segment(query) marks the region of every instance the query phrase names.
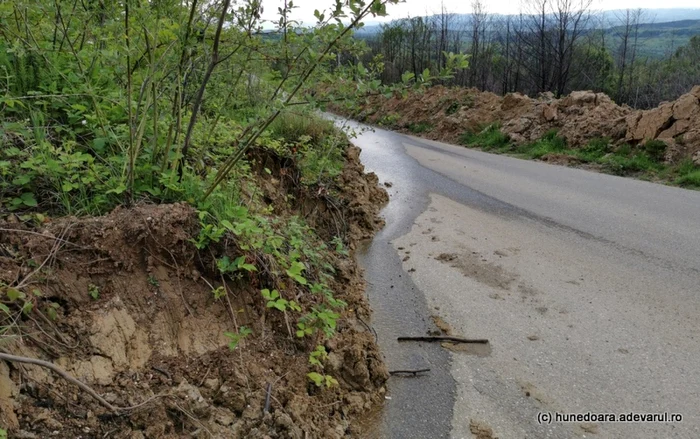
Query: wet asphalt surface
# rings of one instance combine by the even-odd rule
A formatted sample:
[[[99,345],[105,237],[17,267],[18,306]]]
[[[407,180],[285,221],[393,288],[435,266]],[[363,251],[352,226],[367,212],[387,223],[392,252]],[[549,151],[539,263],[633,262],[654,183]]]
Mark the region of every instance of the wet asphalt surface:
[[[377,129],[360,133],[352,142],[362,149],[361,159],[367,171],[376,173],[391,197],[382,214],[387,224],[358,256],[368,282],[367,292],[373,311],[372,321],[389,369],[431,369],[418,377],[391,377],[382,421],[368,438],[419,438],[469,437],[470,420],[482,421],[502,438],[637,437],[700,437],[700,371],[691,365],[700,363],[700,334],[698,330],[700,270],[700,193],[580,170],[486,154]],[[684,412],[685,420],[680,425],[601,425],[575,424],[540,426],[533,419],[542,410],[570,412],[615,410]],[[465,335],[489,336],[495,351],[488,359],[450,353],[434,343],[398,343],[395,337],[423,335],[436,329],[430,315],[440,315]],[[498,265],[520,283],[498,290],[460,275],[433,257],[443,251],[483,252],[483,267]],[[522,286],[537,291],[537,297],[517,299]],[[430,242],[428,231],[441,243]]]
[[[454,199],[479,205],[503,215],[512,210],[510,206],[465,187],[422,166],[406,154],[401,143],[396,141],[398,134],[378,130],[364,132],[352,142],[362,149],[361,158],[367,172],[376,172],[381,183],[389,182],[392,187],[385,187],[390,196],[390,202],[381,213],[387,224],[358,256],[359,262],[365,271],[365,277],[368,281],[367,294],[373,310],[372,324],[377,332],[380,345],[385,356],[389,370],[430,368],[430,372],[417,377],[393,377],[389,380],[388,393],[383,420],[378,430],[372,433],[372,437],[401,439],[422,438],[446,438],[450,435],[456,389],[455,383],[450,373],[450,354],[436,343],[396,342],[398,336],[421,336],[437,329],[430,317],[431,313],[421,292],[403,269],[401,258],[390,242],[407,233],[418,216],[427,208],[430,192],[441,192]]]

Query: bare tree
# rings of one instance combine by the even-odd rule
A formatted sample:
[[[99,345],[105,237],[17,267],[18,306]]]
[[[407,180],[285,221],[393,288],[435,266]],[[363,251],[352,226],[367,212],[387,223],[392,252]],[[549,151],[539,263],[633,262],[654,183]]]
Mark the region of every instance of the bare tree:
[[[525,61],[522,65],[527,74],[534,92],[543,92],[547,90],[550,82],[552,61],[549,41],[551,32],[551,19],[548,13],[549,9],[549,0],[523,0],[522,6],[524,21],[524,26],[518,30],[518,37],[523,47]]]
[[[471,23],[471,47],[470,72],[469,85],[472,86],[484,85],[482,80],[482,84],[477,84],[478,78],[483,78],[485,65],[481,55],[484,50],[486,28],[488,16],[485,6],[480,0],[473,0],[471,6],[472,6]]]
[[[571,76],[571,68],[575,45],[586,29],[590,19],[589,10],[593,0],[523,0],[523,9],[527,18],[526,27],[519,32],[526,49],[525,57],[531,61],[525,65],[537,92],[554,91],[558,96],[564,93]]]
[[[436,64],[439,69],[444,68],[446,62],[445,53],[448,49],[449,45],[449,36],[451,28],[455,18],[455,14],[448,12],[443,2],[441,2],[439,13],[433,15],[432,24],[435,34],[435,48]]]
[[[553,7],[553,12],[554,28],[556,39],[551,39],[552,49],[554,56],[554,66],[553,89],[558,97],[562,95],[565,91],[568,80],[570,79],[574,48],[577,41],[585,30],[590,19],[590,15],[589,10],[593,0],[554,0]]]
[[[616,65],[618,73],[617,78],[617,83],[615,93],[616,101],[621,102],[626,100],[625,77],[627,73],[628,63],[632,49],[632,41],[633,31],[635,27],[635,22],[638,15],[632,9],[627,9],[616,14],[619,25],[616,29],[615,35],[619,40],[619,45],[616,52]]]

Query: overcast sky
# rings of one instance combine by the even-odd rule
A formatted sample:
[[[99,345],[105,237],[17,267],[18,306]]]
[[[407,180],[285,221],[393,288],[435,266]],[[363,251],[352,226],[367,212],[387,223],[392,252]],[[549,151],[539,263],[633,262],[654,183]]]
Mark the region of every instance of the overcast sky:
[[[657,0],[593,0],[593,8],[597,10],[625,9],[630,8],[700,8],[700,0],[665,0],[661,2]],[[369,17],[367,21],[376,22],[411,16],[424,16],[439,12],[440,8],[440,0],[407,0],[403,3],[388,6],[389,17],[379,18]],[[294,0],[295,9],[293,17],[312,25],[314,20],[313,13],[315,9],[328,9],[334,4],[334,0]],[[520,11],[520,0],[482,0],[489,13],[513,14]],[[449,12],[462,13],[471,13],[471,0],[443,0],[445,7]],[[283,0],[263,0],[264,11],[264,17],[268,19],[275,19],[278,7],[284,4]]]

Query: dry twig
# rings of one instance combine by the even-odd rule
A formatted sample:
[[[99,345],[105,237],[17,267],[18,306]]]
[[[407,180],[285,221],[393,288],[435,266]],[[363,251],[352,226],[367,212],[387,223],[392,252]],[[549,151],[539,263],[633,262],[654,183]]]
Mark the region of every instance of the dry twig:
[[[66,380],[76,385],[86,392],[106,408],[114,413],[118,413],[133,410],[143,406],[160,397],[168,395],[157,395],[139,404],[128,407],[118,407],[109,403],[90,387],[75,378],[54,364],[43,360],[27,357],[17,356],[0,352],[0,360],[12,362],[37,365],[51,370]]]

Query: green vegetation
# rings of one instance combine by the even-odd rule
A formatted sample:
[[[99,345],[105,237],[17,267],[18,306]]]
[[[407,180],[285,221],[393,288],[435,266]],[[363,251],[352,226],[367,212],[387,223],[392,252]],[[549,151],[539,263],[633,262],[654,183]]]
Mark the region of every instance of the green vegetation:
[[[248,336],[252,334],[252,330],[245,326],[241,326],[237,332],[225,332],[224,335],[230,339],[229,345],[228,346],[231,351],[235,350],[239,343],[243,340]]]
[[[396,126],[397,122],[401,119],[400,115],[396,113],[390,113],[385,115],[378,121],[378,125],[383,126],[392,127]]]
[[[95,300],[97,300],[99,297],[99,288],[95,285],[91,283],[88,286],[88,292],[91,297]]]
[[[316,372],[312,372],[307,374],[308,378],[318,387],[324,386],[329,388],[338,384],[336,379],[329,375],[323,375]]]
[[[686,20],[654,24],[653,15],[642,9],[630,9],[601,14],[579,9],[589,7],[589,3],[583,4],[545,2],[536,6],[525,0],[520,0],[523,15],[498,16],[489,14],[482,2],[476,2],[474,14],[457,14],[445,8],[438,14],[399,19],[377,26],[374,31],[358,34],[372,50],[360,59],[364,62],[379,57],[391,67],[380,74],[383,84],[400,83],[408,70],[418,77],[419,72],[439,70],[444,62],[441,51],[435,48],[454,47],[457,52],[469,54],[471,63],[466,70],[440,83],[447,86],[474,87],[499,94],[518,92],[531,96],[546,92],[561,96],[576,90],[591,90],[608,94],[619,104],[627,104],[636,108],[651,108],[663,101],[674,100],[700,82],[700,20]],[[446,102],[442,108],[449,116],[460,108],[458,103]]]
[[[676,48],[687,45],[692,37],[700,33],[700,20],[694,19],[684,20],[641,23],[638,30],[637,38],[644,43],[638,48],[639,56],[654,59],[660,59],[666,56]],[[608,44],[610,48],[620,47],[621,41],[621,35],[624,36],[626,30],[624,26],[615,26],[605,30],[608,40]]]
[[[667,145],[663,141],[657,140],[649,140],[644,144],[643,148],[646,153],[649,157],[651,159],[658,162],[663,160],[666,151]]]
[[[323,144],[327,137],[333,136],[336,131],[331,121],[326,120],[315,117],[307,112],[294,112],[290,111],[280,115],[270,126],[269,128],[274,137],[284,139],[289,142],[304,143],[314,147],[318,147]]]
[[[440,103],[441,106],[448,102],[450,103],[445,108],[445,112],[448,116],[456,113],[462,108],[473,108],[475,104],[474,100],[474,96],[472,94],[468,94],[459,100],[454,98],[449,97],[445,97],[441,98]]]
[[[455,113],[461,108],[461,104],[459,102],[455,101],[451,103],[450,103],[448,107],[444,110],[447,115],[451,115]]]
[[[506,152],[512,149],[509,136],[501,131],[499,124],[491,124],[475,131],[466,131],[460,138],[460,143],[466,146],[480,148],[486,151],[502,153]]]
[[[679,175],[675,181],[676,184],[680,186],[692,188],[700,188],[700,169],[696,168],[692,171],[684,174],[679,171]]]
[[[567,147],[565,139],[559,136],[558,135],[556,130],[550,130],[537,141],[520,146],[516,149],[516,153],[532,159],[539,159],[548,154],[560,153],[566,150]]]
[[[674,183],[680,186],[690,188],[700,189],[700,166],[695,165],[691,159],[685,159],[676,166],[670,169],[667,176],[669,179],[673,179]]]
[[[585,146],[578,148],[569,147],[564,138],[558,135],[556,130],[551,130],[536,141],[516,146],[510,140],[507,134],[503,133],[497,124],[492,124],[478,130],[465,132],[460,138],[460,143],[468,147],[475,148],[494,153],[507,154],[526,159],[541,159],[551,155],[571,158],[573,163],[583,163],[597,165],[601,171],[621,176],[630,175],[638,178],[659,180],[689,188],[700,188],[700,167],[687,159],[673,166],[663,162],[667,144],[657,140],[649,141],[637,147],[633,147],[626,143],[614,148],[608,140],[599,138],[590,140]]]
[[[650,178],[656,176],[660,171],[664,170],[664,165],[650,157],[645,151],[637,151],[630,154],[625,153],[618,150],[609,156],[603,157],[600,161],[604,170],[617,175],[625,175],[636,174],[640,177],[645,178]]]
[[[333,336],[345,302],[334,297],[335,258],[349,256],[340,236],[326,243],[311,226],[289,212],[295,209],[294,191],[282,194],[284,207],[278,212],[264,196],[263,184],[301,184],[331,204],[339,203],[332,182],[342,172],[347,138],[334,125],[315,114],[320,84],[340,84],[327,100],[340,100],[384,92],[377,77],[382,63],[337,65],[341,56],[356,60],[367,48],[351,35],[366,17],[386,15],[386,4],[397,0],[352,0],[315,14],[318,22],[308,28],[288,19],[292,2],[280,9],[276,34],[262,32],[261,3],[256,0],[209,2],[76,2],[18,0],[0,5],[0,214],[12,213],[29,224],[64,215],[102,215],[123,204],[187,202],[197,210],[201,229],[192,244],[214,257],[222,285],[210,288],[215,299],[229,299],[229,282],[246,281],[260,289],[260,299],[272,314],[281,311],[291,339],[308,337],[309,345]],[[5,332],[24,315],[38,310],[54,321],[61,307],[20,283],[0,286],[0,332]],[[420,86],[448,76],[453,68],[466,66],[465,56],[444,53],[447,63],[443,68],[408,77],[402,87]],[[232,351],[253,330],[243,326],[227,333]],[[328,386],[338,383],[330,376],[310,380]],[[87,293],[97,301],[100,291],[91,283]],[[157,279],[149,276],[149,285],[159,287]],[[325,358],[316,355],[313,365]]]

